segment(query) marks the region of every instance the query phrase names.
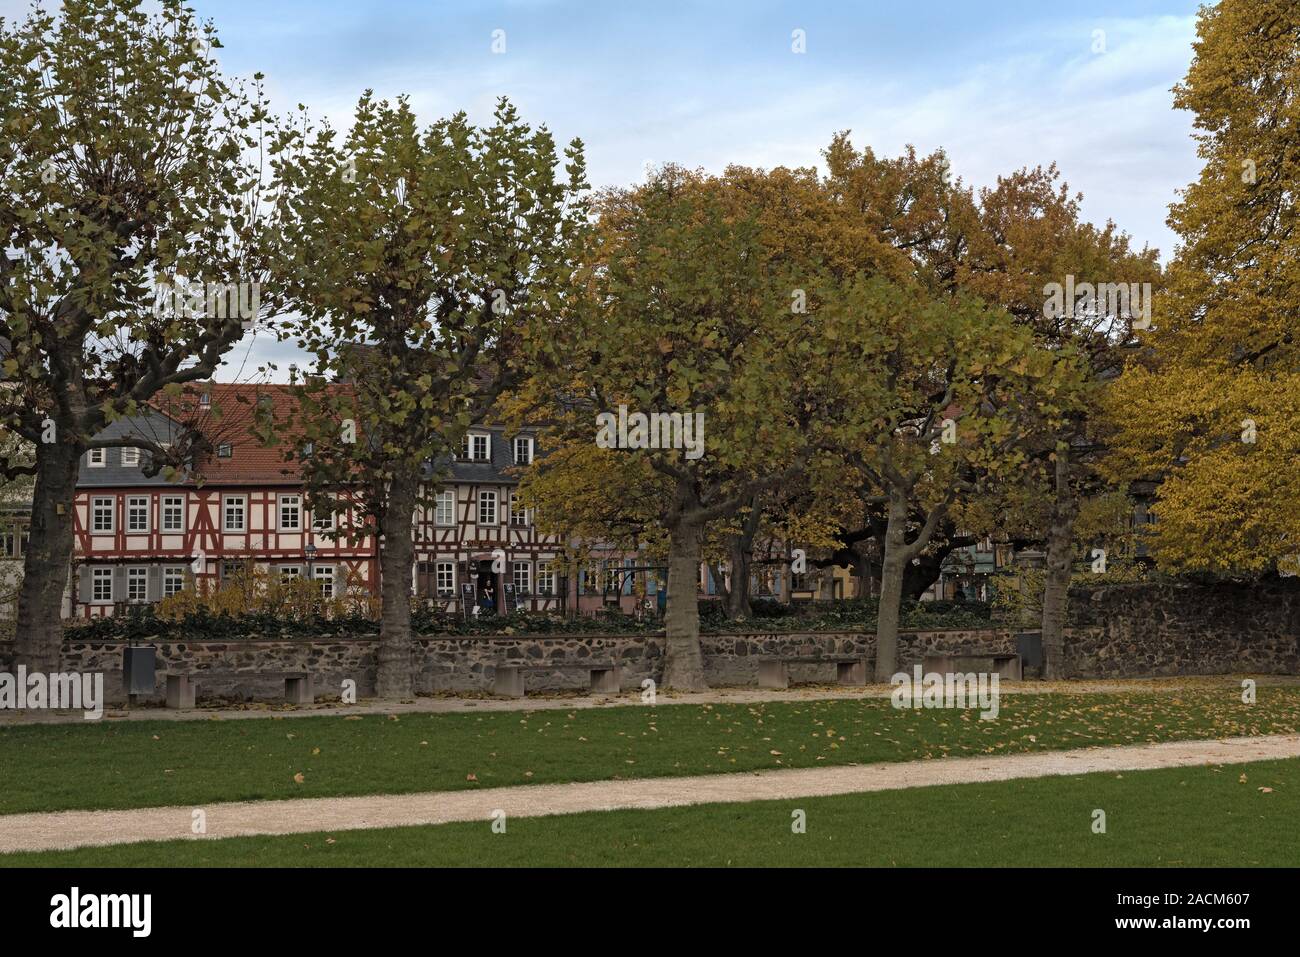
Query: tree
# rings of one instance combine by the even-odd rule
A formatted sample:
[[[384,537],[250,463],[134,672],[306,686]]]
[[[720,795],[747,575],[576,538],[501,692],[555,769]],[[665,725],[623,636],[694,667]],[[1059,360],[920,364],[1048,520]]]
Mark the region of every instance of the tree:
[[[832,360],[820,382],[840,403],[833,429],[844,459],[867,479],[876,492],[873,499],[886,507],[876,647],[876,680],[888,681],[896,669],[899,614],[906,567],[921,554],[960,496],[979,496],[998,483],[1012,481],[1026,466],[1035,433],[1055,427],[1070,407],[1073,387],[1070,364],[1057,361],[1005,313],[968,296],[935,298],[917,284],[903,286],[875,276],[822,296],[818,332],[833,344],[821,353]],[[918,528],[908,525],[916,513],[923,518]]]
[[[277,278],[301,318],[292,328],[301,346],[315,357],[316,367],[298,392],[305,426],[297,454],[302,456],[312,510],[331,507],[327,497],[340,487],[352,487],[381,537],[380,571],[382,598],[377,687],[380,697],[400,698],[412,695],[410,601],[413,556],[412,523],[423,487],[459,448],[463,434],[565,336],[558,330],[586,216],[582,194],[586,187],[581,143],[575,140],[565,152],[567,179],[557,176],[557,152],[549,131],[529,128],[505,99],[498,104],[492,126],[474,127],[461,113],[421,130],[406,98],[377,102],[368,90],[359,101],[353,126],[341,144],[328,124],[315,131],[307,120],[281,130],[273,155],[284,193],[277,215]]]
[[[1194,58],[1183,83],[1175,89],[1175,107],[1192,111],[1203,171],[1171,208],[1169,224],[1181,237],[1164,294],[1157,298],[1154,325],[1111,396],[1109,406],[1116,433],[1107,468],[1112,477],[1159,481],[1148,538],[1153,556],[1166,569],[1236,576],[1294,570],[1300,536],[1300,485],[1294,465],[1300,446],[1300,293],[1295,278],[1300,254],[1295,185],[1299,177],[1300,8],[1288,3],[1225,0],[1201,9]]]
[[[533,384],[539,401],[549,406],[554,443],[580,450],[541,463],[534,484],[554,480],[585,484],[618,501],[630,501],[623,491],[641,490],[629,507],[662,527],[667,537],[668,595],[664,684],[692,691],[705,687],[696,598],[705,541],[715,523],[738,514],[752,499],[798,474],[808,443],[806,427],[810,412],[799,399],[799,342],[809,317],[791,312],[791,276],[777,246],[766,239],[762,217],[773,210],[756,196],[753,171],[736,169],[716,178],[670,166],[657,170],[643,186],[606,191],[595,204],[599,217],[567,363]],[[576,460],[593,463],[586,473],[560,467]]]
[[[1136,330],[1150,322],[1151,296],[1161,277],[1155,249],[1132,250],[1129,237],[1109,222],[1102,229],[1080,220],[1079,197],[1070,193],[1055,167],[1025,169],[999,179],[993,188],[981,190],[963,229],[952,282],[1005,309],[1054,355],[1074,364],[1083,377],[1075,406],[1055,431],[1040,433],[1040,445],[1025,449],[1037,464],[1023,473],[1026,484],[1019,503],[1029,509],[1012,520],[1020,528],[1037,529],[1046,546],[1042,625],[1045,678],[1064,677],[1064,622],[1081,498],[1098,494],[1104,482],[1094,471],[1102,446],[1100,403],[1109,384],[1118,375]]]
[[[171,0],[153,17],[142,13],[140,0],[67,0],[60,18],[38,11],[12,27],[0,21],[0,333],[8,345],[2,366],[6,387],[0,394],[0,423],[35,446],[34,463],[0,459],[5,475],[34,474],[31,538],[19,601],[16,653],[32,670],[57,671],[62,639],[61,605],[73,548],[73,498],[82,454],[89,448],[132,445],[150,450],[153,471],[181,462],[185,442],[169,451],[141,436],[105,441],[94,437],[110,420],[131,415],[159,394],[211,376],[223,356],[257,316],[261,270],[257,243],[262,177],[254,160],[266,107],[256,86],[252,95],[225,80],[210,52],[219,45],[213,26],[196,24],[192,11]]]

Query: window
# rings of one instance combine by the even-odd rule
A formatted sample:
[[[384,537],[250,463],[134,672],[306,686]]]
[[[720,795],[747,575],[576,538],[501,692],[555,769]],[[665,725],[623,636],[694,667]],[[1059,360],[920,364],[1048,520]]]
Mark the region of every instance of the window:
[[[221,579],[224,581],[229,581],[243,574],[245,570],[245,562],[241,560],[224,560],[221,565]]]
[[[517,595],[526,595],[530,593],[531,577],[531,566],[529,562],[513,562],[513,579]]]
[[[149,529],[149,498],[142,496],[138,497],[132,496],[127,498],[126,503],[127,531],[131,533],[147,533]]]
[[[104,467],[106,464],[106,449],[100,448],[95,449],[91,449],[87,454],[88,467]]]
[[[334,513],[329,503],[320,503],[313,515],[313,520],[312,527],[314,531],[329,531],[333,529],[334,525]],[[321,513],[323,509],[324,514]]]
[[[162,500],[161,513],[161,531],[166,532],[183,532],[185,527],[185,500],[183,496],[164,496]]]
[[[455,564],[451,562],[437,562],[436,567],[436,589],[438,594],[442,596],[455,595]]]
[[[168,566],[163,569],[163,584],[162,591],[163,597],[169,597],[183,591],[185,583],[185,568],[181,566]]]
[[[555,595],[555,571],[553,563],[547,562],[545,563],[539,563],[537,576],[538,582],[538,594],[543,595]]]
[[[121,451],[121,465],[124,467],[138,467],[140,462],[140,449],[136,448],[123,448]]]
[[[463,445],[463,458],[469,461],[488,461],[490,457],[490,436],[483,434],[466,434]]]
[[[513,458],[514,464],[518,466],[527,465],[531,463],[533,456],[533,439],[529,436],[518,436],[514,439],[513,448],[514,453]]]
[[[334,572],[335,570],[333,565],[316,565],[313,569],[313,578],[319,583],[320,593],[323,598],[329,599],[333,597],[334,593]]]
[[[302,458],[310,458],[314,453],[314,442],[305,442],[302,448]]]
[[[439,492],[436,497],[435,525],[446,526],[455,524],[455,493],[449,490]]]
[[[113,598],[113,569],[108,567],[97,567],[92,570],[92,582],[91,597],[93,602],[111,602]]]
[[[224,516],[223,529],[227,532],[243,532],[246,528],[246,499],[242,496],[229,496],[224,499]]]
[[[281,565],[278,569],[281,581],[295,579],[301,577],[301,566],[297,565]]]
[[[301,527],[301,499],[299,495],[279,495],[279,527],[281,531],[299,531]]]
[[[114,531],[114,499],[110,497],[97,497],[92,499],[92,532],[106,532],[110,533]]]
[[[144,567],[132,567],[127,569],[127,577],[126,600],[132,602],[143,602],[147,600],[147,580],[148,570]]]
[[[200,395],[199,402],[199,406],[202,408],[209,408],[211,405],[211,398],[210,393],[205,392]]]
[[[233,454],[233,446],[229,443],[220,443],[217,448],[217,454],[218,458],[231,458]]]
[[[520,496],[518,492],[510,492],[510,525],[526,526],[530,524],[531,510],[523,507]]]
[[[611,565],[605,569],[604,584],[604,591],[606,594],[617,593],[620,589],[621,585],[620,574],[620,569],[616,566]]]
[[[479,510],[478,523],[482,525],[493,525],[497,523],[497,494],[495,490],[481,490],[479,494]]]

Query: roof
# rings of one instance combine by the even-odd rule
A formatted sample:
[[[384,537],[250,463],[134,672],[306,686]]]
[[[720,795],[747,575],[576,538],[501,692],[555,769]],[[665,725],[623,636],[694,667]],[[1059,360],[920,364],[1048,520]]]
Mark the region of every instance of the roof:
[[[289,455],[303,435],[298,416],[299,405],[292,386],[262,383],[206,383],[188,384],[179,397],[157,396],[146,413],[114,422],[96,437],[117,437],[131,432],[164,443],[180,433],[180,423],[190,423],[204,432],[208,447],[198,460],[192,474],[169,482],[160,475],[147,479],[138,466],[121,466],[119,450],[109,448],[105,467],[82,467],[78,487],[111,487],[197,484],[200,479],[205,486],[302,485],[301,466]],[[491,434],[490,461],[478,462],[457,458],[438,470],[442,480],[470,483],[516,484],[519,476],[514,470],[512,434],[497,426],[473,426],[470,433]],[[269,432],[270,445],[263,440],[261,407],[275,425]],[[348,390],[347,384],[330,384],[327,389]],[[422,472],[427,479],[434,472],[428,465]],[[229,445],[229,457],[218,454]]]

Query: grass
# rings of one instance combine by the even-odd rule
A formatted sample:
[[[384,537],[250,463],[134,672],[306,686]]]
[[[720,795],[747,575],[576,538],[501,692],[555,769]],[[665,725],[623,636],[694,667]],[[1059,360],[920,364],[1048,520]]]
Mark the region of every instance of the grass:
[[[1300,729],[1300,688],[1260,687],[1256,705],[1245,705],[1230,685],[1220,689],[1080,695],[1016,694],[1002,696],[999,718],[982,722],[975,711],[895,710],[887,699],[801,701],[758,704],[676,704],[548,711],[246,719],[227,721],[152,721],[0,727],[0,813],[206,804],[214,802],[451,790],[511,785],[655,777],[1052,750],[1088,746],[1295,732]]]
[[[167,841],[53,852],[0,855],[0,867],[271,866],[938,866],[967,867],[1028,866],[1300,866],[1300,759],[1247,764],[1054,777],[840,796],[639,811],[618,811],[507,820],[505,834],[493,833],[489,822],[201,841]],[[806,834],[792,834],[792,813],[798,808],[806,813]],[[1105,811],[1106,833],[1093,833],[1094,810]]]

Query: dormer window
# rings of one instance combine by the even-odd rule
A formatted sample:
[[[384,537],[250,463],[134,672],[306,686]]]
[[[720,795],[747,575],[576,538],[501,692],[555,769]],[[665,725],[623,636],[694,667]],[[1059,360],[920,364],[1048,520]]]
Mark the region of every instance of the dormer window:
[[[202,408],[209,408],[211,405],[211,398],[210,393],[204,392],[199,396],[199,406]]]
[[[481,461],[485,462],[490,460],[490,436],[485,434],[466,434],[462,448],[462,457],[467,461]]]
[[[88,467],[104,467],[106,463],[106,450],[102,448],[90,449],[87,455]]]
[[[533,439],[529,436],[518,436],[514,439],[513,448],[513,458],[515,466],[523,466],[531,464],[533,456]]]
[[[217,458],[231,458],[233,454],[233,446],[229,443],[220,443],[217,448]]]
[[[140,460],[140,450],[137,448],[123,448],[121,455],[121,463],[123,467],[138,467]]]

